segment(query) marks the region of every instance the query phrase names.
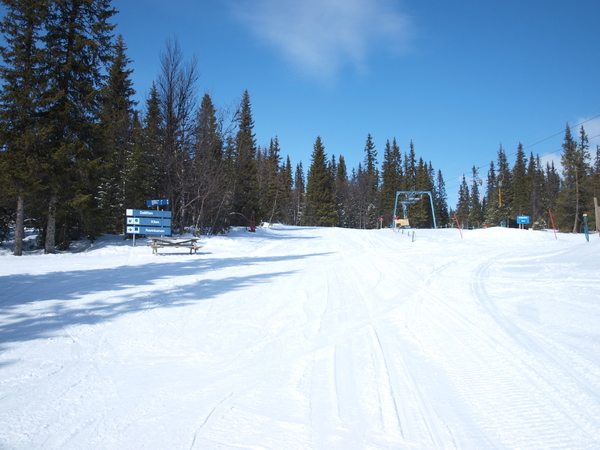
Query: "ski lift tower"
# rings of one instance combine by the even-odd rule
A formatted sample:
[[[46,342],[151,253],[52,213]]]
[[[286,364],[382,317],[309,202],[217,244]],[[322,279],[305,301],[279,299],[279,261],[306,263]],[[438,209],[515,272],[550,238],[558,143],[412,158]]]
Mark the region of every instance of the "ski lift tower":
[[[397,191],[394,209],[394,217],[397,217],[397,210],[398,202],[400,202],[402,206],[403,210],[403,216],[405,220],[408,220],[408,205],[413,204],[422,199],[422,196],[426,194],[429,195],[431,207],[434,229],[437,229],[435,214],[432,195],[430,191]],[[402,198],[399,199],[400,195]]]

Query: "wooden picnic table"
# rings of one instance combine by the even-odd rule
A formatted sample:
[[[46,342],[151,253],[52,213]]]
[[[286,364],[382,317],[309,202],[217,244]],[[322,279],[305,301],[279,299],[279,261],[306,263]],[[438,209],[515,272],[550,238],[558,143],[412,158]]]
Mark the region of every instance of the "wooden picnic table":
[[[173,248],[177,247],[188,248],[190,249],[190,255],[193,251],[195,255],[198,249],[202,248],[202,246],[197,244],[199,238],[180,238],[158,237],[148,237],[152,240],[146,244],[153,249],[153,254],[158,254],[158,248]]]

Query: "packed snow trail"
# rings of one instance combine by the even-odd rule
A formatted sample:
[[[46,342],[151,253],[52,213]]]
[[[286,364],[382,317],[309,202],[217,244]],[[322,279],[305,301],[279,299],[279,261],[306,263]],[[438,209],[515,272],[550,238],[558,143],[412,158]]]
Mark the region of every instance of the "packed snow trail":
[[[378,448],[599,448],[600,442],[600,284],[598,280],[600,238],[587,243],[582,236],[518,230],[494,229],[466,232],[462,240],[457,230],[416,230],[416,237],[387,230],[355,230],[275,226],[250,233],[238,229],[228,235],[204,239],[204,249],[197,255],[166,251],[155,257],[146,246],[132,247],[117,237],[107,237],[77,253],[16,257],[0,252],[0,447],[10,449],[43,448],[347,449]]]

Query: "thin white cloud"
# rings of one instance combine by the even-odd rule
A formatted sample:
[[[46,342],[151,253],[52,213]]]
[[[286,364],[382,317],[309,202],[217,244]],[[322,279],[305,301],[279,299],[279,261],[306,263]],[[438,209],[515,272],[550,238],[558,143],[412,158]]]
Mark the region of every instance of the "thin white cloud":
[[[398,10],[396,1],[392,0],[239,0],[232,3],[236,16],[254,34],[273,47],[296,68],[308,74],[323,77],[330,77],[347,65],[351,65],[360,70],[364,69],[371,51],[382,49],[395,52],[406,48],[411,34],[411,26],[409,18]]]

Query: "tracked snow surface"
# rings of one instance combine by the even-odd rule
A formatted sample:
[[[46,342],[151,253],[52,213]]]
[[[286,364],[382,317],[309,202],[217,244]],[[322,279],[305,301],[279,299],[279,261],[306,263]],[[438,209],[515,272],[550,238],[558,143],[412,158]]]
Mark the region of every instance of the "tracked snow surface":
[[[474,449],[486,448],[569,449],[600,449],[600,238],[593,234],[588,244],[583,236],[499,228],[465,231],[462,240],[457,229],[415,230],[415,235],[384,230],[360,230],[274,226],[251,233],[237,228],[228,235],[201,239],[204,246],[195,256],[176,249],[160,250],[157,257],[141,241],[135,248],[121,237],[109,236],[65,254],[12,256],[9,249],[0,250],[0,448],[7,449]]]

